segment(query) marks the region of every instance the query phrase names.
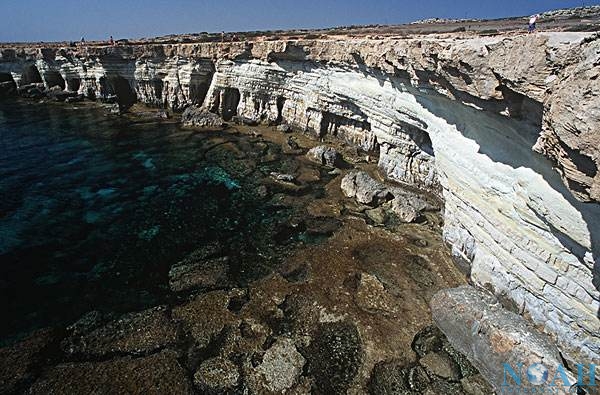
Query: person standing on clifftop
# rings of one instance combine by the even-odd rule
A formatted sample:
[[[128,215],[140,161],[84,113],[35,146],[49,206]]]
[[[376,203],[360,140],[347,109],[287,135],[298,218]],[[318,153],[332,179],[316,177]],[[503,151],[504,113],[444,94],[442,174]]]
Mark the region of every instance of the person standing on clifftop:
[[[116,45],[115,44],[114,40],[112,35],[111,35],[109,40],[109,44],[112,46]]]
[[[536,15],[532,15],[529,20],[528,31],[529,33],[533,33],[535,31],[536,27],[536,23],[537,19],[541,16],[538,14],[534,14]]]

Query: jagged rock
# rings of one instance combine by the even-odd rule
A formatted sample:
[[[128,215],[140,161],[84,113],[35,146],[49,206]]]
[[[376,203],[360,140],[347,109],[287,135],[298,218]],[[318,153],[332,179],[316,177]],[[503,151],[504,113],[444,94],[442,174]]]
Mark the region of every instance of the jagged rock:
[[[201,288],[222,287],[229,284],[228,277],[228,271],[229,257],[219,257],[208,259],[196,260],[192,258],[188,258],[181,262],[172,266],[169,272],[169,286],[172,291],[176,292],[187,291],[194,288]]]
[[[292,182],[294,182],[296,177],[294,175],[281,173],[275,172],[271,172],[270,175],[273,178],[277,181]]]
[[[398,312],[397,304],[392,296],[388,292],[376,276],[365,273],[361,273],[355,298],[357,305],[366,310],[371,312],[375,311],[386,315],[395,316]]]
[[[27,98],[36,99],[44,97],[44,83],[32,83],[32,84],[20,86],[17,91],[19,95]]]
[[[125,353],[138,354],[150,352],[175,343],[177,338],[177,326],[171,321],[166,307],[156,307],[144,311],[127,314],[98,328],[88,332],[81,324],[73,328],[73,334],[62,342],[61,347],[64,351],[70,354],[81,354],[101,356],[116,353]]]
[[[374,222],[373,223],[377,225],[381,225],[385,223],[387,218],[387,216],[385,210],[381,207],[376,207],[378,208],[370,209],[366,210],[365,213],[370,220]]]
[[[229,293],[222,291],[215,291],[204,294],[198,295],[189,302],[180,306],[173,308],[172,314],[173,318],[181,322],[185,331],[189,333],[195,341],[199,348],[205,348],[213,341],[226,325],[230,324],[236,321],[235,315],[228,308],[230,298]]]
[[[277,130],[284,133],[288,133],[292,131],[292,128],[287,124],[281,124],[277,126]]]
[[[85,100],[85,96],[80,94],[76,95],[67,97],[65,100],[66,103],[72,103],[81,102]]]
[[[238,384],[240,376],[237,366],[229,360],[221,357],[217,357],[206,360],[202,362],[194,375],[194,383],[202,393],[211,394],[219,394],[234,389]]]
[[[44,373],[42,377],[35,382],[27,393],[34,394],[61,394],[76,393],[85,394],[98,393],[99,389],[105,393],[139,393],[160,395],[165,393],[192,394],[192,386],[184,370],[177,360],[177,353],[170,351],[163,351],[146,357],[138,358],[127,357],[98,362],[65,363],[54,367]]]
[[[345,196],[350,197],[355,197],[358,202],[371,205],[376,206],[388,200],[392,197],[390,191],[382,184],[370,177],[366,172],[360,171],[352,171],[345,176],[342,180],[341,185],[342,190]]]
[[[259,124],[259,120],[258,120],[251,118],[237,115],[232,118],[232,122],[236,123],[237,124],[251,126],[256,126]]]
[[[331,167],[339,167],[342,163],[342,158],[335,148],[322,145],[311,148],[306,154],[307,158],[320,164]]]
[[[401,198],[394,198],[392,201],[391,209],[394,214],[403,222],[410,223],[416,221],[420,216],[420,212],[414,207],[407,202],[404,198],[400,197]]]
[[[503,363],[515,366],[520,363],[526,368],[535,363],[541,363],[549,370],[549,377],[555,377],[557,367],[562,364],[562,358],[558,350],[549,339],[526,322],[524,318],[505,309],[498,303],[497,299],[487,292],[468,285],[441,291],[434,295],[431,301],[432,316],[436,324],[444,333],[452,346],[465,355],[495,389],[500,392],[504,377]],[[559,392],[564,388],[558,386]],[[573,384],[575,379],[571,377]]]
[[[422,357],[419,362],[429,373],[448,380],[457,381],[461,378],[460,368],[446,353],[432,352]]]
[[[225,126],[225,123],[219,115],[210,112],[204,109],[193,106],[189,106],[182,114],[182,122],[184,125],[196,127],[207,128],[221,128]]]
[[[299,353],[291,339],[287,338],[279,338],[275,342],[265,353],[260,364],[253,370],[249,379],[251,387],[258,393],[283,393],[293,387],[298,381],[306,361],[304,357]]]

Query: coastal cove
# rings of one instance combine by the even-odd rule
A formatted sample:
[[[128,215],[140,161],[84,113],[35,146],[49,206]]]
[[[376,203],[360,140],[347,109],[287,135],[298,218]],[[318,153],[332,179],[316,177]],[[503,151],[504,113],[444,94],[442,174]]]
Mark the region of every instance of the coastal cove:
[[[523,32],[520,19],[431,21],[395,26],[371,26],[273,32],[205,33],[105,42],[0,44],[0,285],[5,321],[0,330],[0,385],[7,393],[106,392],[242,394],[285,393],[476,395],[552,387],[558,376],[562,382],[556,393],[597,393],[593,377],[600,360],[600,149],[600,6],[551,11],[538,15],[548,29]]]

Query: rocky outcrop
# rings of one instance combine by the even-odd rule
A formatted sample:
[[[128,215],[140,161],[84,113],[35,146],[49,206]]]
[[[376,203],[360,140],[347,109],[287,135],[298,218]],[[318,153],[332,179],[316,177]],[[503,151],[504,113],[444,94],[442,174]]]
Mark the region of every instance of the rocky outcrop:
[[[599,158],[600,100],[596,80],[599,73],[600,39],[591,33],[554,33],[481,37],[457,34],[393,39],[295,40],[83,48],[73,49],[6,48],[1,51],[0,74],[20,87],[34,83],[63,87],[94,98],[116,96],[122,107],[135,100],[180,110],[194,103],[228,121],[237,117],[254,122],[284,124],[319,137],[334,136],[378,158],[379,170],[391,180],[416,185],[444,199],[444,235],[456,258],[469,262],[472,281],[491,288],[555,337],[567,359],[581,361],[599,359],[600,272],[598,239],[600,232]]]
[[[522,386],[530,388],[545,382],[549,383],[556,379],[556,393],[568,394],[577,380],[563,369],[567,383],[563,382],[563,377],[560,371],[563,363],[559,351],[547,337],[537,331],[521,317],[504,309],[496,299],[490,294],[470,286],[463,286],[457,288],[441,291],[434,296],[431,302],[432,314],[435,322],[448,338],[452,345],[467,357],[487,380],[493,385],[498,393],[503,392],[503,386],[516,383],[510,373],[506,373],[506,363],[518,377],[524,372],[518,366],[523,366],[527,369],[539,363],[546,372],[547,378],[538,383],[530,378],[529,382],[523,378]],[[451,369],[443,369],[449,373]]]

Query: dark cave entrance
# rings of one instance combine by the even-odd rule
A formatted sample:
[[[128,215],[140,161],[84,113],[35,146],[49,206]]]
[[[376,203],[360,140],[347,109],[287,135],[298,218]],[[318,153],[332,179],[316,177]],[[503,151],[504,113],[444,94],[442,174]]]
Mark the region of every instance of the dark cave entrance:
[[[240,99],[240,91],[236,88],[225,88],[222,94],[222,118],[226,121],[231,120],[233,116],[237,115],[237,107],[239,103]]]
[[[61,88],[61,90],[64,90],[66,86],[66,82],[65,81],[58,71],[52,70],[48,70],[44,75],[45,82],[47,87],[50,88],[57,86]]]
[[[30,84],[35,83],[41,83],[43,82],[40,74],[38,68],[34,65],[29,65],[24,68],[23,71],[21,79],[21,86]]]

